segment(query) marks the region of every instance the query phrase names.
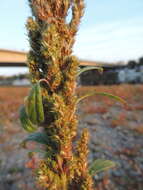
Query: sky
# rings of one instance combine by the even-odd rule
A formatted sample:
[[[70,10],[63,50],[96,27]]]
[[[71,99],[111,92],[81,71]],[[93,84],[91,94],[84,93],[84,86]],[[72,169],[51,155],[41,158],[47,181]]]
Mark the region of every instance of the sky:
[[[127,61],[131,59],[137,59],[143,55],[143,0],[85,0],[86,7],[84,16],[80,25],[78,33],[76,37],[76,41],[73,49],[75,55],[82,59],[98,61],[116,62],[117,61]],[[25,27],[26,20],[29,15],[30,17],[30,10],[28,6],[28,0],[16,0],[12,1],[0,1],[0,48],[7,49],[29,51],[29,46],[27,34]]]

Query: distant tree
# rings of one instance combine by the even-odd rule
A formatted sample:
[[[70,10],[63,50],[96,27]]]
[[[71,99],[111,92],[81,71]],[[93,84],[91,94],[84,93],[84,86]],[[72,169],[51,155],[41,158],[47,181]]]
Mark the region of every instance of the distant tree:
[[[143,65],[143,57],[142,57],[140,58],[139,59],[139,64],[138,62],[139,65]]]
[[[133,60],[130,60],[128,63],[128,68],[132,69],[136,67],[135,66],[137,65],[137,62]]]

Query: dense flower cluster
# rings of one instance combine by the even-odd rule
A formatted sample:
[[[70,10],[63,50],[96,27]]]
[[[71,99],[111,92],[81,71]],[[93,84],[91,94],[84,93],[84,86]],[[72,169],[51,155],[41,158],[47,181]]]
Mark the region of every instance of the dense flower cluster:
[[[40,80],[40,84],[42,93],[42,98],[44,113],[44,120],[39,126],[43,128],[43,132],[48,138],[45,148],[46,152],[45,157],[40,163],[36,173],[38,182],[43,188],[51,190],[92,190],[92,179],[88,172],[87,155],[88,132],[84,131],[77,143],[77,146],[73,146],[74,139],[77,134],[77,116],[75,115],[77,98],[75,92],[77,71],[78,73],[79,62],[76,57],[72,56],[72,49],[75,39],[74,39],[82,16],[84,11],[84,4],[83,0],[28,0],[32,11],[32,17],[28,18],[27,25],[28,32],[31,49],[28,55],[28,64],[32,83],[37,84]],[[69,10],[73,13],[71,19],[68,23],[67,18]]]

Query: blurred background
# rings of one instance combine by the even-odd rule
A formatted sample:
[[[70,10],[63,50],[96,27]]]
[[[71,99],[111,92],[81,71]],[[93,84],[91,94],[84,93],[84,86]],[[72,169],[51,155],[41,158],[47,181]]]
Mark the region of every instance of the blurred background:
[[[85,0],[86,6],[84,15],[77,34],[73,52],[80,60],[80,67],[91,66],[101,66],[104,70],[103,75],[95,70],[84,72],[78,80],[78,86],[77,93],[81,94],[89,90],[95,89],[100,92],[108,92],[121,97],[127,101],[128,106],[124,106],[117,102],[106,97],[96,96],[87,99],[81,103],[78,110],[79,120],[79,133],[84,128],[88,128],[90,132],[91,136],[89,144],[90,151],[89,158],[89,163],[98,158],[104,158],[115,161],[118,164],[116,169],[93,177],[98,190],[143,190],[143,99],[143,6],[143,0],[122,0],[118,1],[110,0],[99,0],[91,1]],[[25,26],[27,17],[31,15],[27,0],[17,0],[9,2],[0,1],[0,190],[36,190],[34,183],[29,167],[29,160],[27,154],[28,151],[20,147],[20,143],[27,134],[20,128],[19,117],[19,109],[23,102],[24,97],[28,94],[30,83],[27,65],[26,64],[27,54],[30,48],[28,41],[27,32]],[[30,143],[29,149],[36,145]]]

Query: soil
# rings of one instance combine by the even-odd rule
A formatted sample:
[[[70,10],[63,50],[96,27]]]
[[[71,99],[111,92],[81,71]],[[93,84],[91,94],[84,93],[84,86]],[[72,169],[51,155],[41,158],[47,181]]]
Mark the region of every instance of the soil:
[[[129,93],[124,95],[128,98],[129,106],[124,108],[121,104],[114,101],[110,101],[105,98],[104,101],[98,98],[88,98],[84,101],[80,103],[78,112],[79,118],[79,136],[81,133],[83,128],[89,128],[90,136],[89,146],[90,150],[89,157],[89,163],[100,158],[114,161],[116,164],[116,168],[99,174],[94,176],[95,185],[97,190],[143,190],[143,116],[143,101],[141,92],[143,92],[143,88],[140,84],[139,86],[122,86],[123,90],[118,86],[115,87],[119,94],[125,91]],[[17,96],[17,103],[14,95],[7,106],[8,100],[4,94],[0,93],[0,105],[6,105],[2,109],[6,115],[0,114],[0,186],[0,190],[36,190],[36,188],[32,174],[30,169],[25,166],[28,161],[27,150],[20,147],[20,143],[28,134],[22,130],[18,118],[18,107],[22,103],[23,99],[27,92],[27,89],[24,93],[20,92]],[[8,112],[8,108],[15,103],[16,106]],[[136,95],[132,97],[133,93],[133,88]],[[0,92],[5,89],[0,88]],[[20,101],[18,97],[21,97]]]

